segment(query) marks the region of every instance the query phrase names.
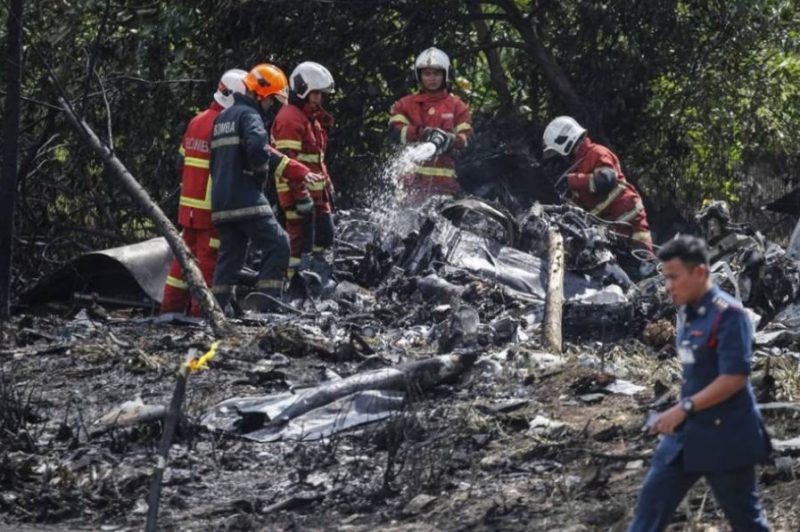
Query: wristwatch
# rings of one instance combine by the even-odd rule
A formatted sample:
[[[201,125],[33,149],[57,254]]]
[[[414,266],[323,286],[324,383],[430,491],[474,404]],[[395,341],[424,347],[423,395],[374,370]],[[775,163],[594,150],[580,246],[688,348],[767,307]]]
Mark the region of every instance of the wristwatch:
[[[681,406],[684,411],[687,415],[691,415],[694,413],[695,407],[694,403],[693,402],[690,398],[686,398],[681,402]]]

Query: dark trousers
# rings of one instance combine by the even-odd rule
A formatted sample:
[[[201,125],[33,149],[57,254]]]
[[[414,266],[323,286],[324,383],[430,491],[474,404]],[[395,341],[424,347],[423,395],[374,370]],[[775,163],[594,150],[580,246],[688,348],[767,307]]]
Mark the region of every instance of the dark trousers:
[[[300,265],[302,254],[313,252],[319,254],[332,247],[334,240],[334,230],[333,215],[320,209],[316,209],[305,216],[299,215],[293,210],[284,213],[285,227],[290,239],[290,244],[289,277],[291,278],[295,270]]]
[[[289,242],[286,234],[273,215],[269,214],[258,218],[218,224],[221,243],[214,275],[214,285],[212,289],[221,306],[225,308],[229,302],[240,271],[246,259],[248,242],[262,250],[263,258],[257,285],[258,290],[271,295],[280,295],[282,285],[289,258]]]
[[[313,251],[320,252],[333,246],[335,235],[335,231],[333,219],[333,214],[329,212],[323,212],[319,210],[315,210],[315,238]]]
[[[714,496],[734,531],[768,531],[769,527],[757,494],[755,472],[754,466],[748,466],[729,471],[702,474],[698,473],[688,473],[683,470],[682,461],[680,456],[667,465],[654,459],[638,498],[635,516],[627,532],[656,532],[664,530],[669,523],[676,509],[692,485],[703,475],[710,486]]]

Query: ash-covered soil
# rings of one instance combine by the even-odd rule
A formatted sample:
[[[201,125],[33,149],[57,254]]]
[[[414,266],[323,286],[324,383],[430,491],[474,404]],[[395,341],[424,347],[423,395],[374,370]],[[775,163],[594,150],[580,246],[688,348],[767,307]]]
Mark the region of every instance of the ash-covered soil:
[[[238,323],[236,336],[222,342],[210,370],[190,375],[181,421],[164,478],[159,522],[163,530],[625,530],[656,441],[641,430],[648,410],[656,399],[677,391],[680,373],[676,360],[633,339],[604,343],[570,344],[563,358],[541,352],[534,333],[522,341],[499,341],[497,337],[472,347],[484,354],[472,368],[456,380],[412,397],[399,416],[317,442],[262,444],[204,430],[198,423],[201,414],[218,402],[236,396],[263,395],[321,381],[327,369],[342,376],[437,354],[424,325],[443,307],[425,303],[415,306],[401,303],[374,312],[312,319],[284,316],[266,324]],[[148,491],[163,423],[159,421],[99,432],[94,421],[123,402],[139,397],[147,405],[169,405],[177,369],[191,348],[207,349],[213,339],[205,327],[139,322],[128,312],[92,318],[18,316],[0,330],[0,527],[10,530],[137,530],[144,528]],[[800,531],[800,460],[789,451],[759,472],[759,489],[774,530]],[[797,401],[800,379],[797,359],[756,357],[756,388],[780,401]],[[703,482],[694,487],[676,515],[672,530],[727,530],[727,525]],[[800,434],[797,410],[766,411],[767,425],[782,440]],[[616,377],[646,387],[634,396],[609,393],[603,388]]]

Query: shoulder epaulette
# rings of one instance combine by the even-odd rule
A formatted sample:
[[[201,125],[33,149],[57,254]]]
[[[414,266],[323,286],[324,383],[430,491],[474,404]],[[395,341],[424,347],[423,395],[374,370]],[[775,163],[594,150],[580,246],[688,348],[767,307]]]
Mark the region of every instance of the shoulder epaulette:
[[[717,296],[712,299],[712,303],[720,310],[723,311],[727,309],[727,308],[731,306],[731,303],[723,298],[719,296]]]
[[[729,308],[742,311],[743,307],[736,302],[729,301],[721,296],[717,296],[712,299],[712,302],[721,312],[726,310]]]

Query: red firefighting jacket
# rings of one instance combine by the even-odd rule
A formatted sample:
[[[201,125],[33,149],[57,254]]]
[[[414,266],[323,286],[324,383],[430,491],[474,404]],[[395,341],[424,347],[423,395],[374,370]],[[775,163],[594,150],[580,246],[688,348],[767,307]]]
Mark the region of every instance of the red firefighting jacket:
[[[585,210],[605,220],[619,223],[613,226],[616,232],[632,239],[647,248],[653,250],[647,217],[639,192],[625,179],[617,156],[606,147],[593,142],[587,136],[577,148],[575,156],[576,165],[572,173],[568,174],[568,186],[573,202]],[[595,170],[602,167],[611,167],[616,173],[616,185],[609,193],[595,193],[593,178]]]
[[[334,123],[333,117],[321,108],[314,109],[308,104],[301,106],[291,103],[281,107],[272,125],[271,134],[273,146],[293,159],[303,163],[313,172],[325,177],[324,181],[307,183],[308,190],[314,200],[317,209],[327,212],[331,211],[330,196],[333,191],[333,185],[325,161],[328,138],[327,131]],[[294,202],[286,182],[279,179],[276,184],[280,206],[286,210],[293,208]]]
[[[199,229],[212,229],[211,214],[211,181],[209,167],[211,150],[210,145],[214,121],[224,108],[214,100],[206,110],[199,113],[188,124],[182,139],[179,151],[181,158],[181,192],[179,204],[179,224],[183,227]]]
[[[453,149],[450,153],[442,154],[417,165],[413,174],[405,181],[408,189],[427,191],[426,195],[445,194],[454,194],[461,190],[456,179],[453,151],[458,152],[467,146],[472,133],[471,118],[468,106],[459,98],[443,90],[434,92],[424,92],[403,97],[392,106],[391,112],[390,125],[399,135],[400,144],[422,141],[423,130],[428,127],[441,129],[446,132],[456,134]]]

